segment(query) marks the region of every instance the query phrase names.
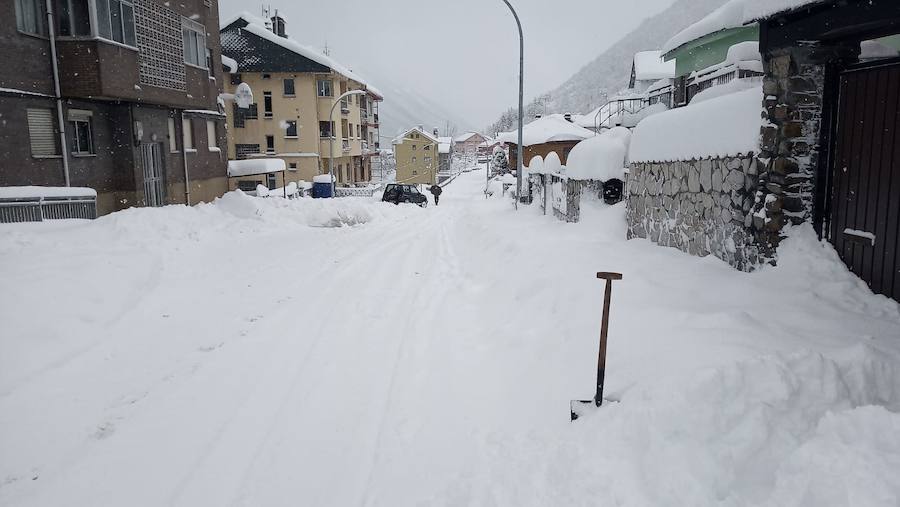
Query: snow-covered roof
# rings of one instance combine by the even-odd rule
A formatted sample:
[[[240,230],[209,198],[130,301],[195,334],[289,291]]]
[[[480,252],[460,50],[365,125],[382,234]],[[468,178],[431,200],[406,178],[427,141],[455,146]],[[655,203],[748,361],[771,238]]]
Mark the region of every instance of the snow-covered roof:
[[[634,61],[635,79],[639,81],[654,81],[666,78],[674,78],[676,73],[676,62],[673,60],[667,62],[663,60],[661,51],[657,50],[651,51],[643,51],[639,52],[634,55]]]
[[[606,181],[610,179],[617,179],[624,180],[626,161],[631,133],[626,127],[616,127],[603,133],[580,142],[573,148],[568,156],[565,173],[570,178],[578,180],[595,180]]]
[[[233,59],[223,54],[222,53],[221,59],[223,66],[228,67],[228,72],[233,74],[238,72],[238,66],[237,61]]]
[[[335,72],[355,81],[366,87],[370,91],[381,98],[383,94],[364,78],[355,73],[332,58],[308,46],[304,45],[289,37],[280,37],[268,29],[266,20],[246,12],[241,12],[223,21],[220,26],[223,28],[228,26],[240,19],[248,23],[243,29],[297,54],[330,68]]]
[[[85,187],[57,187],[35,186],[9,186],[5,187],[0,187],[0,199],[27,199],[50,198],[75,197],[96,197],[97,193],[94,189]]]
[[[728,49],[725,60],[698,71],[695,71],[690,74],[690,78],[702,78],[705,80],[712,79],[719,76],[733,72],[736,68],[740,70],[748,70],[763,74],[762,58],[759,49],[759,41],[751,40],[734,44]]]
[[[460,143],[468,141],[472,137],[477,135],[483,138],[487,137],[477,132],[467,132],[462,134],[458,135],[453,139],[454,143]]]
[[[555,114],[536,119],[523,127],[523,146],[528,146],[558,141],[579,141],[593,136],[594,132],[568,121],[560,114]],[[498,141],[515,144],[518,142],[518,135],[516,130],[503,133],[497,136]]]
[[[752,88],[721,96],[657,114],[644,119],[634,128],[629,151],[629,161],[634,162],[656,162],[699,159],[709,157],[735,156],[759,151],[759,143],[763,95],[761,84]]]
[[[428,139],[436,143],[439,143],[439,139],[424,130],[417,127],[415,127],[407,130],[392,140],[392,144],[402,144],[405,138],[411,133],[415,131],[426,137]]]
[[[720,31],[743,26],[771,16],[778,13],[794,10],[824,0],[730,0],[730,1],[695,23],[689,26],[668,40],[662,47],[662,52],[667,53],[689,42]]]
[[[237,177],[255,175],[284,171],[286,167],[284,160],[275,158],[261,158],[259,159],[233,160],[229,160],[227,169],[228,177]]]
[[[448,136],[446,137],[438,137],[438,151],[443,154],[450,153],[453,142],[453,138]]]

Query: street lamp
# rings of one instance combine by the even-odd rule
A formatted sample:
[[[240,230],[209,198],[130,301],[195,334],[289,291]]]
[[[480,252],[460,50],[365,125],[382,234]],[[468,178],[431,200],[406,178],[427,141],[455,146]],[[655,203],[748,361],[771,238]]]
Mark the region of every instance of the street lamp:
[[[332,198],[336,198],[336,177],[333,170],[334,148],[334,141],[336,133],[334,127],[333,112],[335,107],[344,99],[353,95],[366,95],[368,92],[364,90],[352,90],[344,93],[337,98],[331,108],[329,115],[329,120],[331,124],[330,150],[329,165],[329,174],[331,175],[332,183]]]
[[[522,28],[519,18],[515,10],[508,0],[502,0],[508,6],[514,17],[518,27],[520,43],[519,74],[518,122],[517,166],[517,176],[516,174],[517,186],[515,208],[518,209],[518,204],[521,193],[521,187],[523,160],[523,123],[524,115],[523,102],[524,88],[523,84],[524,64],[524,42]]]

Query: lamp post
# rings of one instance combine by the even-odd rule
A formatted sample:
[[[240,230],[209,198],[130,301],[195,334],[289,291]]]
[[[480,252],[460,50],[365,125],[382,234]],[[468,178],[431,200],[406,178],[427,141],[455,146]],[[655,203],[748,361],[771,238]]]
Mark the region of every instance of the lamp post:
[[[503,0],[510,10],[515,19],[518,28],[520,43],[519,74],[518,122],[517,164],[517,169],[516,179],[517,187],[515,203],[515,208],[518,209],[518,203],[520,199],[523,161],[523,127],[524,111],[523,107],[524,83],[523,79],[524,69],[524,42],[522,28],[519,18],[515,10],[508,0]]]
[[[334,127],[333,112],[335,107],[344,99],[353,95],[366,95],[368,92],[364,90],[352,90],[344,93],[335,99],[335,101],[330,110],[329,116],[329,120],[332,126],[331,131],[330,142],[329,173],[332,179],[332,198],[336,198],[336,177],[333,170],[334,147],[334,143],[336,132]]]

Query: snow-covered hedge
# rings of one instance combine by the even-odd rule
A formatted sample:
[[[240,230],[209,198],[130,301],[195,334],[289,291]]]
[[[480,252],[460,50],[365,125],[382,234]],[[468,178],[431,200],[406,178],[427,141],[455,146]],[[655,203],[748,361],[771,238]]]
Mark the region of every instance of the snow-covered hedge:
[[[760,134],[763,93],[760,85],[752,88],[713,98],[651,116],[640,122],[634,130],[629,151],[629,161],[634,162],[661,162],[732,156],[758,152]]]
[[[626,166],[626,161],[631,132],[625,127],[615,127],[599,135],[580,142],[573,148],[568,157],[565,173],[569,178],[580,180],[596,180],[605,181],[613,178],[623,180]]]

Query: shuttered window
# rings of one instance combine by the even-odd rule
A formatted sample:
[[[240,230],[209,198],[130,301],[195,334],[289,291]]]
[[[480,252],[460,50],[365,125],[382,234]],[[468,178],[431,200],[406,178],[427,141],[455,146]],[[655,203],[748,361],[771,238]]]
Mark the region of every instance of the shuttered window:
[[[53,116],[53,110],[49,109],[26,109],[32,155],[36,157],[47,156],[58,156],[60,153],[58,145],[58,137]]]

